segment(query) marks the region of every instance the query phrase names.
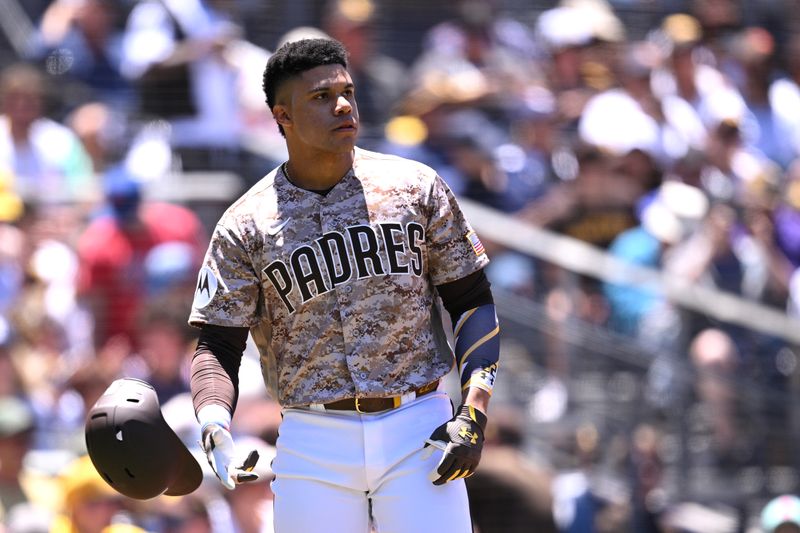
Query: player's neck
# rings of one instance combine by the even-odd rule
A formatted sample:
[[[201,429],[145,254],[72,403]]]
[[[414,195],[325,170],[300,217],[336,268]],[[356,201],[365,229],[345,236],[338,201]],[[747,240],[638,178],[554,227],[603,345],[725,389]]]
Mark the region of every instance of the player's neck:
[[[289,159],[284,167],[288,180],[298,187],[310,190],[323,190],[331,188],[343,178],[353,165],[354,157],[354,150],[348,153],[338,154],[327,154],[321,157],[312,157],[295,155],[290,152]]]

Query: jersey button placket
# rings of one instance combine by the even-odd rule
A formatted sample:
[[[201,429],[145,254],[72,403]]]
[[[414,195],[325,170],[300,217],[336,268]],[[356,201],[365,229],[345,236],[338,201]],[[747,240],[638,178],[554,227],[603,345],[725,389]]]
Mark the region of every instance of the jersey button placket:
[[[353,327],[351,319],[352,315],[351,309],[353,288],[349,281],[333,288],[337,300],[342,334],[344,340],[345,358],[352,377],[356,384],[357,389],[361,389],[359,381],[365,380],[368,376],[366,372],[356,373],[355,371],[357,356],[357,343],[361,332]],[[338,231],[338,223],[328,204],[330,198],[326,197],[320,204],[318,210],[321,232]]]
[[[361,335],[365,332],[356,325],[359,321],[354,317],[353,308],[358,306],[353,297],[355,276],[334,288],[338,304],[341,327],[345,348],[345,358],[357,391],[363,391],[369,380],[369,373],[362,370],[364,366],[359,350]],[[346,223],[341,220],[343,215],[341,203],[346,195],[339,186],[329,193],[320,204],[319,209],[320,221],[323,232],[330,231],[343,231],[343,226],[348,226],[358,223],[358,220],[351,220],[348,214]]]

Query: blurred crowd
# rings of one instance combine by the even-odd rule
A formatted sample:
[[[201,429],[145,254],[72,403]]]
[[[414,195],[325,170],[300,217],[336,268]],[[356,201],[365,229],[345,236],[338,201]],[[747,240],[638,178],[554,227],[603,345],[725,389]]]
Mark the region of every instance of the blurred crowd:
[[[406,2],[359,0],[285,3],[253,0],[7,0],[2,10],[0,50],[0,525],[8,532],[133,533],[250,533],[271,531],[270,461],[280,419],[279,407],[265,394],[252,345],[245,354],[234,426],[240,449],[260,449],[259,482],[224,492],[199,451],[186,370],[196,334],[186,323],[198,267],[214,223],[229,202],[286,158],[284,143],[263,99],[261,78],[269,53],[288,40],[329,35],[347,45],[360,110],[362,147],[413,158],[434,167],[459,197],[477,202],[520,221],[590,245],[622,261],[657,270],[672,279],[716,289],[795,319],[800,314],[800,9],[794,2],[597,0],[538,1],[464,0],[448,2],[437,21],[415,20],[422,39],[386,40]],[[487,271],[495,291],[532,303],[531,322],[506,323],[499,381],[481,467],[467,483],[477,532],[800,532],[800,461],[794,445],[800,437],[797,397],[798,355],[792,339],[682,307],[654,288],[580,275],[504,244],[483,239],[492,261]],[[191,496],[132,502],[112,491],[85,457],[84,414],[114,379],[123,376],[142,378],[155,386],[166,418],[205,468],[204,484]],[[270,10],[302,23],[266,44],[257,24]]]

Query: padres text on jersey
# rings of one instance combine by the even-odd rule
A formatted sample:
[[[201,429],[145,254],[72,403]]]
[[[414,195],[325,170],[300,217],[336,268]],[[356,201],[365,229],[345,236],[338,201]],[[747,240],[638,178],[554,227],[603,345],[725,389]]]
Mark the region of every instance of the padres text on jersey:
[[[299,289],[299,296],[303,304],[310,300],[354,279],[360,279],[384,274],[397,275],[410,274],[421,276],[423,269],[423,259],[421,245],[424,241],[424,228],[418,222],[409,222],[405,227],[395,222],[379,222],[376,228],[366,225],[348,226],[343,232],[333,231],[324,234],[311,245],[300,245],[288,254],[289,260],[277,259],[265,267],[264,272],[280,297],[289,313],[296,311],[290,297],[295,288]]]

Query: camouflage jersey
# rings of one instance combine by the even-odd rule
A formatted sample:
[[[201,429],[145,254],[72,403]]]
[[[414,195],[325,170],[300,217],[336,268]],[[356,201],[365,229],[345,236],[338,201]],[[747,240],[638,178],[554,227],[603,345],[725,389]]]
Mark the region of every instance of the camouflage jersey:
[[[284,407],[330,402],[349,397],[379,397],[403,394],[448,374],[454,363],[435,300],[435,286],[463,278],[489,263],[484,249],[464,217],[451,191],[434,170],[418,162],[356,148],[354,164],[350,171],[325,195],[301,189],[289,182],[281,166],[273,170],[226,210],[215,228],[198,281],[189,323],[249,328],[260,353],[265,382],[271,394]]]

